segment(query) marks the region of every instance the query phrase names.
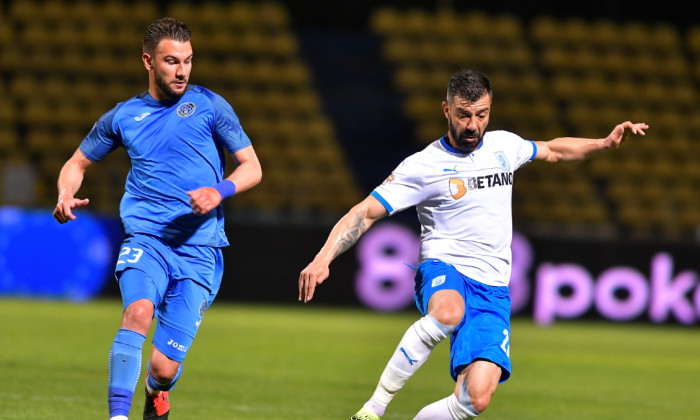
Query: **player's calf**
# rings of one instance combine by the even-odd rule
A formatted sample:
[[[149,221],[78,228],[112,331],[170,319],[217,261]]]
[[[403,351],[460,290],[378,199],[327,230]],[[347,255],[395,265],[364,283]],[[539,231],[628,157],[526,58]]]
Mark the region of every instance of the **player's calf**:
[[[483,394],[473,401],[467,389],[467,383],[465,379],[458,387],[457,391],[458,395],[454,393],[443,399],[435,402],[423,408],[413,420],[465,420],[477,417],[486,407],[490,398],[490,393],[484,401]]]
[[[415,322],[405,333],[380,378],[379,383],[373,395],[364,407],[381,417],[384,413],[386,407],[400,389],[404,386],[406,382],[422,365],[427,359],[436,345],[449,336],[456,327],[442,324],[429,314]]]
[[[140,373],[141,366],[142,348],[143,343],[146,337],[138,332],[126,329],[119,329],[116,335],[110,350],[109,369],[108,401],[110,416],[112,418],[119,416],[127,417],[130,409],[133,395]]]

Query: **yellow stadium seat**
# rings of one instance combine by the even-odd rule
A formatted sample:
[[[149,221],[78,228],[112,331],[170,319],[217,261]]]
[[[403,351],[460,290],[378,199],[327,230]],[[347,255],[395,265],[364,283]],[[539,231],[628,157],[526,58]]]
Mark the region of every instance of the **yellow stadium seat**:
[[[280,3],[269,2],[265,2],[258,5],[258,22],[264,27],[274,29],[285,28],[289,26],[289,16],[284,6]]]
[[[608,20],[599,20],[590,25],[589,37],[591,41],[597,48],[618,50],[620,47],[618,39],[620,30],[614,23]]]
[[[426,12],[417,8],[413,8],[403,13],[402,20],[402,24],[399,29],[401,34],[419,37],[427,35],[432,27],[430,20]]]
[[[481,39],[486,34],[491,33],[491,29],[493,25],[492,19],[487,14],[482,12],[473,11],[464,16],[463,17],[462,22],[464,22],[460,29],[463,37],[468,40]]]
[[[245,31],[253,29],[257,26],[258,13],[254,5],[249,2],[244,1],[232,3],[222,12],[225,14],[225,21],[235,29]]]
[[[646,39],[652,42],[655,48],[660,51],[678,50],[681,46],[681,36],[674,27],[668,24],[659,22],[654,24],[651,29],[651,35]]]
[[[432,19],[433,25],[433,30],[438,34],[440,38],[447,40],[453,39],[459,33],[461,26],[460,18],[453,10],[447,9],[438,9],[438,10]]]
[[[395,8],[388,6],[380,6],[371,13],[370,18],[370,28],[379,35],[388,36],[396,32],[401,30],[402,20],[399,12]]]
[[[6,19],[4,16],[0,16],[0,45],[8,45],[14,41],[15,35],[15,31],[13,21]]]
[[[298,44],[295,37],[289,31],[281,31],[268,40],[268,53],[284,58],[292,58],[298,54]]]
[[[403,38],[389,38],[383,45],[383,52],[384,56],[389,62],[402,63],[410,60],[414,53],[413,50],[413,43]]]
[[[12,125],[14,120],[8,122],[1,120],[6,117],[0,116],[0,121],[2,121],[2,125],[0,127],[0,163],[1,161],[17,151],[19,145],[17,131]],[[0,112],[4,112],[5,105],[0,104]]]
[[[588,24],[583,19],[576,17],[572,17],[565,20],[560,28],[559,35],[568,43],[575,45],[589,46],[590,42],[590,29]]]
[[[700,57],[700,25],[694,25],[688,29],[686,36],[686,44],[691,53],[693,54],[696,59]]]
[[[190,25],[194,25],[199,22],[196,19],[198,12],[199,6],[193,2],[182,0],[171,2],[168,6],[167,11],[167,15],[184,22]]]
[[[28,0],[24,1],[15,1],[10,3],[10,11],[9,15],[13,21],[23,24],[30,21],[43,21],[43,13],[41,2],[34,0]]]
[[[544,46],[551,46],[562,42],[560,35],[560,25],[552,16],[536,16],[532,22],[530,28],[530,33],[535,42]]]

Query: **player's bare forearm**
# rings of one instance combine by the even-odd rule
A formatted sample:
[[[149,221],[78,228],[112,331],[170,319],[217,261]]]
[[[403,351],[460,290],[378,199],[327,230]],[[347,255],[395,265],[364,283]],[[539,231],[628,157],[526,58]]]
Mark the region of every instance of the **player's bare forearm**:
[[[306,303],[313,298],[315,288],[329,277],[329,265],[336,257],[352,247],[374,222],[387,214],[385,208],[373,197],[371,196],[352,208],[346,215],[342,217],[334,227],[324,245],[314,259],[301,273],[299,279],[299,300]]]
[[[561,137],[545,142],[540,142],[536,143],[538,148],[538,159],[541,151],[545,152],[543,160],[550,162],[555,162],[562,161],[569,162],[582,160],[600,151],[605,150],[605,139],[594,139],[566,137]]]
[[[332,230],[324,245],[311,263],[300,273],[299,282],[299,295],[298,300],[307,303],[313,298],[316,286],[324,282],[329,277],[329,267],[331,262],[339,255],[354,245],[362,234],[367,230],[368,224],[365,220],[365,212],[361,203],[356,206],[349,212],[339,220]]]
[[[59,196],[64,195],[64,197],[73,197],[74,195],[79,189],[82,183],[86,169],[91,163],[82,153],[79,148],[74,154],[63,166],[59,174],[57,185],[59,192]]]
[[[332,230],[324,246],[317,256],[328,263],[347,250],[351,248],[368,229],[378,220],[386,215],[386,210],[378,203],[374,197],[370,196],[355,206],[344,216],[339,221]]]
[[[226,179],[234,185],[229,184],[230,188],[218,189],[221,184],[215,187],[206,186],[187,192],[187,194],[190,198],[190,204],[194,213],[200,215],[204,215],[220,205],[224,198],[247,190],[255,186],[261,181],[262,175],[261,165],[251,145],[234,153],[233,157],[237,164],[236,168]]]
[[[65,223],[70,220],[74,220],[75,216],[71,213],[74,208],[87,205],[90,201],[86,199],[76,199],[74,196],[79,189],[82,183],[86,169],[92,164],[82,153],[79,148],[70,159],[65,163],[60,172],[57,183],[58,191],[58,195],[57,204],[53,212],[53,215],[59,223]]]
[[[617,125],[607,137],[598,139],[566,137],[558,138],[545,142],[535,142],[538,149],[537,154],[535,158],[551,162],[563,161],[567,162],[583,160],[601,151],[618,147],[623,143],[630,134],[639,135],[645,135],[644,130],[649,127],[643,123],[632,123],[628,121]]]
[[[365,219],[365,215],[357,213],[351,216],[352,219],[347,227],[337,239],[336,242],[335,251],[333,254],[333,259],[353,246],[367,229],[368,225]]]
[[[225,179],[227,179],[235,184],[237,193],[250,189],[259,183],[262,178],[262,168],[255,152],[252,146],[249,146],[239,151],[235,152],[233,156],[235,161],[237,162],[237,166],[233,172]]]

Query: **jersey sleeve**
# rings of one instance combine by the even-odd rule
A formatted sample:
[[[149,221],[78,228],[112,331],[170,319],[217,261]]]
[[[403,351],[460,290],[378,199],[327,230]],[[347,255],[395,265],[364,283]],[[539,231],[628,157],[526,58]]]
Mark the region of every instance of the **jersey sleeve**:
[[[514,133],[508,133],[512,149],[515,154],[515,160],[516,164],[514,170],[534,160],[537,152],[537,148],[534,142],[526,140]]]
[[[243,129],[238,118],[230,104],[219,95],[213,95],[212,100],[215,111],[215,120],[213,129],[215,139],[221,142],[229,153],[233,153],[246,147],[251,145],[251,141]]]
[[[424,201],[429,193],[429,189],[424,187],[424,180],[419,176],[424,172],[417,165],[417,163],[407,159],[400,164],[383,183],[374,189],[371,194],[384,206],[389,214],[393,214]]]
[[[95,162],[101,159],[109,153],[117,148],[121,145],[121,139],[115,127],[114,121],[118,108],[116,107],[106,113],[96,122],[91,130],[83,140],[80,145],[80,150],[90,161]]]

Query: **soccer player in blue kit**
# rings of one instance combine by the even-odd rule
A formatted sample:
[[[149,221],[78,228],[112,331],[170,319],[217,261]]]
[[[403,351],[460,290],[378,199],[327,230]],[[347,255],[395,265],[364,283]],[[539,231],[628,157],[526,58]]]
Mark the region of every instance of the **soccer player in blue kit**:
[[[451,336],[450,373],[456,384],[450,396],[423,407],[413,420],[454,420],[474,418],[486,409],[497,386],[510,377],[510,301],[508,287],[510,273],[512,228],[511,201],[514,170],[536,158],[549,162],[582,160],[600,151],[616,147],[631,133],[643,135],[647,124],[626,122],[616,126],[607,137],[598,139],[564,137],[548,141],[528,141],[508,131],[485,131],[489,119],[493,94],[488,77],[468,69],[454,74],[448,84],[446,100],[441,103],[448,125],[447,134],[405,160],[366,199],[355,206],[335,225],[322,249],[299,276],[299,301],[308,302],[313,298],[315,288],[329,277],[329,264],[340,254],[351,247],[373,223],[385,216],[415,206],[421,226],[421,248],[416,278],[416,303],[423,316],[408,329],[400,341],[381,376],[375,392],[351,420],[379,420],[395,395],[421,366],[438,343]]]
[[[154,318],[158,318],[147,368],[144,419],[167,419],[170,408],[168,392],[174,386],[182,371],[182,363],[192,343],[204,315],[219,290],[223,272],[222,247],[229,245],[225,234],[222,200],[252,187],[260,182],[263,173],[251,143],[232,108],[222,97],[202,87],[188,84],[193,58],[189,27],[173,18],[162,18],[149,25],[144,36],[142,60],[149,76],[148,91],[119,104],[102,116],[61,170],[58,181],[59,198],[53,215],[61,224],[75,219],[74,209],[88,204],[88,199],[75,198],[87,168],[118,147],[125,147],[132,163],[120,207],[120,215],[125,234],[115,270],[123,300],[123,316],[110,351],[108,397],[110,419],[127,420],[141,368],[142,347]],[[224,177],[224,152],[230,153],[237,166],[228,177]]]

